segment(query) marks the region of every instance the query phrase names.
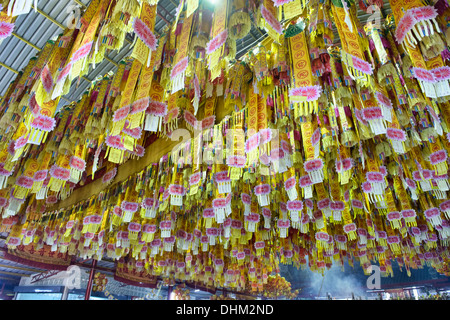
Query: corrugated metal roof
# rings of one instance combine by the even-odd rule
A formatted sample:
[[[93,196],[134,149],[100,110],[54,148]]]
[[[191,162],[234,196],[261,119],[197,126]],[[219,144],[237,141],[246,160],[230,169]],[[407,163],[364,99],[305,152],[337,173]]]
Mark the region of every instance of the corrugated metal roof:
[[[76,3],[70,0],[62,1],[42,0],[38,2],[37,12],[33,9],[27,14],[18,16],[16,20],[13,35],[3,41],[0,46],[0,62],[18,72],[22,70],[28,64],[29,60],[38,54],[47,41],[58,36],[63,30],[60,25],[64,26],[67,19],[70,13],[66,11],[69,6]],[[0,67],[0,95],[4,95],[9,85],[15,78],[18,75],[4,67]],[[89,1],[82,1],[86,5]]]

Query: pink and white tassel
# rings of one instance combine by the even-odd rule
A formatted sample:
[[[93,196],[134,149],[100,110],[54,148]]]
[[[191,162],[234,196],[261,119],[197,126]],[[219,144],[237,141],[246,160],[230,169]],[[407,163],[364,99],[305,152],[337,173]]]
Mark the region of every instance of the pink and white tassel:
[[[270,204],[269,200],[269,196],[271,188],[269,184],[260,184],[262,185],[258,185],[254,188],[254,192],[257,197],[260,207],[267,206]]]
[[[308,174],[310,178],[312,183],[314,184],[323,182],[324,177],[323,170],[324,164],[322,159],[318,158],[319,159],[313,159],[305,162],[304,164],[304,168],[305,170]]]
[[[185,57],[174,66],[171,73],[171,84],[172,82],[171,93],[175,93],[180,90],[184,89],[185,83],[185,75],[189,60],[188,61],[188,57]]]
[[[367,121],[372,132],[376,135],[385,134],[387,129],[384,120],[385,122],[382,110],[380,107],[370,107],[368,108],[364,108],[362,111],[363,119]]]
[[[288,201],[287,204],[287,208],[289,211],[290,218],[293,227],[300,222],[300,218],[299,213],[300,215],[303,208],[303,202],[299,200],[295,200],[293,201]]]

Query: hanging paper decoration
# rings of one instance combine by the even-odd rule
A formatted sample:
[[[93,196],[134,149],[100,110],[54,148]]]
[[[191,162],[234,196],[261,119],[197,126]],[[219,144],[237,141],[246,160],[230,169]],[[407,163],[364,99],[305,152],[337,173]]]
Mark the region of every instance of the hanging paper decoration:
[[[53,100],[46,103],[39,107],[39,114],[33,115],[29,125],[30,125],[30,131],[28,141],[28,143],[39,144],[45,141],[49,132],[50,132],[54,129],[56,125],[56,121],[53,117],[55,111],[59,100],[55,101]]]
[[[117,173],[117,168],[115,167],[105,173],[102,177],[102,183],[107,184],[111,183],[112,179],[113,180]]]
[[[271,12],[262,4],[260,7],[262,17],[271,28],[276,32],[280,34],[282,33],[282,28],[281,24]]]
[[[9,37],[12,33],[14,29],[14,23],[6,22],[5,21],[1,21],[0,24],[0,40],[2,40]]]
[[[249,15],[245,6],[245,1],[239,0],[235,0],[233,3],[233,11],[230,15],[228,23],[228,30],[229,34],[228,35],[230,39],[235,40],[241,39],[245,37],[249,33],[251,29],[251,19]]]
[[[150,66],[150,62],[152,57],[152,51],[156,51],[157,47],[157,40],[152,30],[154,27],[154,21],[156,17],[155,11],[157,6],[151,6],[147,3],[145,1],[142,6],[141,18],[135,18],[133,22],[133,29],[135,33],[140,40],[146,45],[148,49],[147,68],[151,67]]]
[[[395,36],[398,43],[402,44],[407,43],[408,46],[415,47],[418,42],[422,40],[422,34],[429,36],[440,30],[435,19],[437,16],[437,10],[431,6],[423,6],[419,7],[408,9],[403,14],[402,18],[398,22]]]
[[[163,98],[163,89],[157,81],[153,81],[150,90],[149,97],[150,101],[146,111],[145,123],[144,130],[154,132],[160,131],[164,117],[167,115],[168,109],[167,104],[162,102]]]
[[[215,6],[214,10],[212,26],[212,31],[210,36],[210,40],[206,46],[206,52],[208,64],[208,69],[211,71],[210,80],[213,81],[220,76],[221,72],[221,65],[219,61],[223,53],[225,43],[227,39],[228,35],[227,25],[228,3],[227,1],[222,1]]]
[[[192,15],[184,19],[180,36],[180,42],[179,42],[172,69],[170,75],[172,85],[171,90],[172,95],[185,87],[185,80],[186,70],[188,66],[189,60],[188,54],[189,42],[191,37],[192,29],[193,17]]]
[[[78,183],[81,177],[81,174],[85,171],[86,167],[86,161],[84,160],[85,156],[85,149],[83,145],[79,145],[75,148],[75,152],[74,154],[70,159],[71,174],[70,178],[71,182]]]
[[[119,134],[122,130],[125,124],[127,117],[131,110],[132,97],[136,84],[139,74],[142,68],[142,64],[138,60],[134,60],[131,66],[126,83],[124,92],[122,94],[119,105],[113,111],[112,126],[110,136],[114,136]]]
[[[448,274],[449,217],[448,180],[449,124],[447,38],[437,31],[447,29],[446,13],[435,15],[439,8],[412,1],[390,3],[393,14],[380,25],[361,26],[356,13],[357,5],[350,1],[278,1],[246,2],[238,0],[218,2],[211,13],[206,4],[195,1],[181,1],[174,22],[161,35],[155,30],[156,2],[96,1],[89,4],[76,37],[67,31],[54,43],[47,43],[37,58],[33,59],[7,90],[1,102],[0,189],[1,230],[9,234],[7,244],[11,249],[26,245],[38,250],[46,246],[56,254],[99,259],[105,256],[118,261],[121,276],[133,269],[147,280],[168,277],[213,288],[225,288],[262,294],[281,263],[323,272],[333,264],[359,263],[367,274],[369,264],[379,264],[383,277],[393,273],[391,259],[401,257],[407,272],[426,263],[441,273]],[[96,80],[78,101],[57,109],[58,97],[70,90],[70,82],[104,59],[105,49],[119,49],[126,33],[134,30],[137,35],[131,55],[118,64],[117,73]],[[247,15],[270,35],[246,54],[237,57],[234,48],[248,27]],[[97,178],[102,178],[98,191],[76,204],[72,194]],[[405,29],[403,43],[395,42]],[[183,136],[177,128],[195,135]],[[334,27],[340,40],[334,43]]]
[[[313,78],[311,68],[308,49],[304,32],[302,32],[294,36],[289,38],[289,42],[291,50],[295,50],[297,54],[291,57],[292,61],[291,61],[293,73],[293,77],[292,81],[294,87],[289,92],[289,98],[294,104],[295,118],[313,113],[317,113],[318,109],[318,98],[320,97],[322,89],[321,89],[320,85],[316,85]]]

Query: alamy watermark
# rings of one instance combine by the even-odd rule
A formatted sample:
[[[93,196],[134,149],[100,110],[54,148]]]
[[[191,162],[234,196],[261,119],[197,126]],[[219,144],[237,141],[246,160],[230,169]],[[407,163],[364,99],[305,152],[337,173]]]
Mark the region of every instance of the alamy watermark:
[[[369,290],[373,290],[377,289],[377,290],[381,289],[381,274],[380,267],[376,265],[372,265],[368,267],[367,271],[371,273],[371,274],[366,281],[366,285]]]
[[[63,281],[62,285],[70,290],[75,289],[81,289],[81,268],[75,265],[70,265],[67,269],[66,271],[61,271],[56,274],[53,276],[49,277],[49,279],[63,279]]]
[[[173,131],[170,135],[171,141],[180,141],[172,148],[171,155],[179,165],[183,166],[207,164],[208,165],[223,164],[243,168],[256,167],[261,163],[271,168],[271,171],[282,172],[287,170],[287,166],[291,164],[294,151],[289,142],[285,139],[280,139],[280,131],[277,129],[266,129],[265,133],[268,140],[259,142],[259,138],[254,138],[261,133],[253,130],[244,131],[243,129],[228,129],[224,132],[219,132],[214,129],[196,130],[192,133],[188,129],[181,128]],[[259,148],[259,153],[247,162],[250,153]],[[271,130],[269,134],[267,130]]]

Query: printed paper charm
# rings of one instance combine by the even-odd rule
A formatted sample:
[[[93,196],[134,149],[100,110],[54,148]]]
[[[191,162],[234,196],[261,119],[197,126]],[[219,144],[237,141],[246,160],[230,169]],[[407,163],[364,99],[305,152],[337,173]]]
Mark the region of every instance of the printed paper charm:
[[[229,193],[226,197],[222,196],[217,198],[212,201],[213,211],[214,209],[215,218],[218,223],[222,223],[227,216],[231,214],[232,211],[231,206],[231,193]]]
[[[5,169],[4,168],[4,163],[0,163],[0,190],[5,188],[7,185],[7,181],[9,177],[13,174],[13,171],[9,171]]]
[[[246,193],[242,193],[241,196],[241,200],[244,206],[244,216],[249,214],[251,209],[251,197],[250,195]]]
[[[312,190],[312,185],[314,184],[311,179],[309,175],[305,175],[305,176],[300,177],[299,182],[300,187],[303,189],[303,193],[305,198],[307,199],[312,198],[313,195]]]
[[[34,117],[30,124],[31,129],[32,129],[28,138],[28,143],[39,145],[43,140],[44,142],[48,133],[54,130],[56,123],[55,119],[51,117],[41,114],[37,115],[39,116]]]
[[[345,203],[342,201],[334,201],[330,203],[330,208],[332,211],[333,220],[336,221],[341,221],[342,219],[342,213],[345,209]]]
[[[273,30],[279,34],[282,34],[283,30],[281,23],[277,20],[269,10],[263,5],[260,6],[261,14],[262,16],[265,21]]]
[[[430,36],[436,32],[440,32],[440,28],[435,18],[436,18],[438,14],[436,8],[432,6],[422,6],[424,7],[419,7],[408,9],[398,23],[395,32],[395,36],[398,43],[402,44],[406,43],[406,45],[414,49],[425,36]]]
[[[434,226],[438,226],[442,224],[442,220],[440,214],[440,212],[438,208],[430,208],[424,212],[424,215],[427,220],[428,221]]]
[[[437,172],[447,173],[447,152],[443,149],[441,149],[431,154],[429,160],[430,162],[434,167],[436,171]]]
[[[150,101],[148,107],[146,111],[145,123],[144,128],[145,131],[157,132],[157,131],[161,130],[161,127],[163,119],[167,114],[167,105],[164,103],[156,101]]]
[[[376,135],[385,134],[387,129],[384,120],[385,122],[382,110],[380,107],[369,107],[363,109],[362,112],[363,119],[367,121],[369,124],[371,131]]]
[[[66,168],[62,167],[59,166],[55,164],[50,169],[50,173],[49,171],[50,177],[51,177],[49,182],[50,190],[53,191],[58,192],[65,184],[65,182],[69,180],[70,176],[70,170]]]
[[[259,184],[261,185],[257,185],[254,189],[254,192],[257,197],[259,204],[261,207],[269,205],[269,196],[271,188],[269,184]]]
[[[147,197],[143,199],[141,205],[142,208],[145,209],[144,217],[148,219],[150,219],[155,218],[157,210],[159,206],[158,201],[153,198],[152,198]]]
[[[288,230],[290,226],[290,220],[288,219],[278,219],[277,222],[277,227],[279,231],[279,234],[280,238],[286,238],[288,233]]]
[[[376,101],[377,101],[382,110],[382,112],[384,119],[388,122],[392,122],[392,115],[391,113],[393,108],[392,103],[389,98],[384,95],[383,93],[377,91],[375,94]]]
[[[172,183],[169,187],[170,200],[170,204],[176,206],[182,206],[183,204],[183,196],[184,196],[186,192],[185,188],[181,185],[173,184]]]
[[[107,172],[102,176],[102,183],[107,184],[108,184],[113,180],[117,173],[117,168],[115,167],[113,168]]]
[[[140,19],[139,18],[135,18],[133,22],[133,29],[135,33],[144,44],[148,47],[149,51],[147,62],[147,68],[151,66],[150,65],[152,51],[155,51],[157,48],[157,40],[155,36],[148,26]]]
[[[394,150],[397,154],[404,154],[405,152],[404,142],[406,141],[407,137],[406,138],[406,134],[402,129],[388,128],[386,130],[386,137],[389,139]]]
[[[408,227],[416,226],[416,217],[417,215],[414,209],[406,209],[401,211],[401,214],[405,222]]]
[[[289,91],[289,97],[292,102],[300,104],[301,109],[300,113],[301,115],[305,114],[305,115],[318,112],[318,100],[322,92],[322,87],[319,85],[314,85],[312,86],[305,86],[294,88]]]
[[[284,186],[290,200],[292,201],[297,199],[298,195],[296,187],[297,182],[295,176],[289,178],[284,182]]]
[[[70,158],[70,162],[69,164],[70,166],[71,176],[70,180],[75,183],[78,183],[81,177],[81,175],[84,171],[86,167],[86,163],[83,159],[78,157],[74,155]]]
[[[177,92],[178,91],[183,89],[185,84],[185,72],[187,68],[189,61],[189,57],[184,57],[186,58],[181,59],[173,68],[170,75],[171,79],[172,86],[171,91],[172,94]]]
[[[229,176],[228,175],[228,171],[219,171],[221,172],[216,172],[215,176],[215,180],[217,184],[217,186],[218,192],[222,194],[231,192],[231,180]]]
[[[305,162],[304,164],[304,168],[310,178],[312,183],[314,184],[323,182],[324,176],[323,172],[323,168],[324,164],[322,159],[318,158],[319,159],[313,159]]]
[[[289,210],[290,218],[293,227],[298,224],[300,220],[300,216],[299,215],[303,209],[303,202],[299,200],[296,200],[292,201],[288,201],[287,204],[287,209]]]
[[[223,31],[214,38],[209,41],[206,46],[206,54],[209,55],[213,54],[213,53],[224,45],[228,37],[228,32],[226,28],[224,31]]]
[[[258,224],[260,219],[260,215],[257,213],[250,213],[250,214],[244,217],[244,226],[246,231],[249,232],[255,232],[256,230],[257,224]]]
[[[270,209],[266,208],[262,208],[261,212],[264,219],[264,228],[266,229],[270,229],[271,225],[271,213]]]

